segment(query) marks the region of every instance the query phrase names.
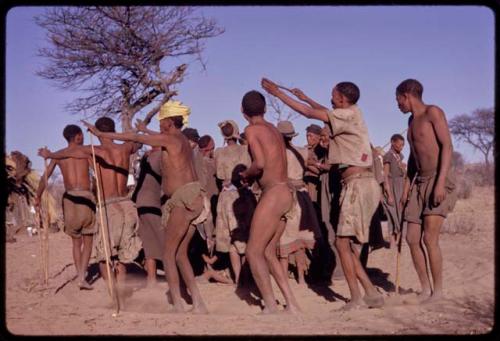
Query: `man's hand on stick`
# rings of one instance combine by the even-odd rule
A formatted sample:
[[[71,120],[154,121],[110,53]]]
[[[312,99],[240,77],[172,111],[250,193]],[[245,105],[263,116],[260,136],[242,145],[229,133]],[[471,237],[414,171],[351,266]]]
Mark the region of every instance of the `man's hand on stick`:
[[[84,126],[87,127],[88,131],[92,133],[94,135],[98,137],[99,137],[101,132],[93,125],[89,123],[84,120],[81,121]]]

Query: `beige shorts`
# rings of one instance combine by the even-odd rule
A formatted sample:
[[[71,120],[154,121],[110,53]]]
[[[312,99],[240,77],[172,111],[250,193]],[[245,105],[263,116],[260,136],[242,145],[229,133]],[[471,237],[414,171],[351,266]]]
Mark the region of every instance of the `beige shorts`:
[[[381,196],[381,190],[380,186],[375,179],[372,173],[365,172],[352,175],[342,180],[342,188],[340,196],[340,209],[338,227],[336,235],[342,237],[356,237],[355,242],[363,244],[368,242],[369,236],[369,230],[372,219],[380,202]]]
[[[111,256],[117,256],[119,261],[123,263],[131,263],[137,257],[142,246],[142,242],[137,233],[138,223],[138,217],[135,205],[128,197],[121,197],[107,200],[103,212],[104,227],[108,226],[111,248]],[[99,228],[94,238],[97,261],[105,261],[105,257],[104,246],[101,234],[101,228]],[[99,207],[96,217],[97,225],[100,226],[100,214]]]
[[[95,218],[95,213],[96,207],[94,194],[87,190],[71,190],[64,193],[62,199],[62,204],[64,219],[64,232],[73,238],[79,238],[83,235],[92,235],[96,233]]]
[[[177,189],[162,207],[162,226],[165,228],[167,224],[171,210],[175,207],[180,207],[186,209],[187,218],[191,221],[192,224],[197,224],[203,222],[208,216],[210,212],[210,203],[206,194],[206,192],[198,181],[194,182],[191,182],[184,185]],[[203,199],[203,205],[201,208],[194,205],[195,200],[201,196]]]
[[[418,224],[422,224],[423,216],[432,215],[436,215],[446,217],[448,213],[452,211],[457,200],[456,186],[455,183],[454,174],[450,172],[446,177],[445,184],[446,195],[444,201],[441,202],[439,206],[434,207],[432,203],[433,199],[432,194],[436,178],[436,174],[429,176],[419,176],[415,179],[410,191],[409,198],[404,214],[405,221]]]

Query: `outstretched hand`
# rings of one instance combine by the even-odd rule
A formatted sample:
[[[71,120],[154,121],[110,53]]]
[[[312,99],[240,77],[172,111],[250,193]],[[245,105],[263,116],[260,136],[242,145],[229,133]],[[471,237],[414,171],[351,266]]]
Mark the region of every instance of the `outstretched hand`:
[[[308,98],[307,97],[303,92],[303,91],[297,88],[293,88],[292,90],[291,88],[291,93],[293,94],[299,99],[303,101],[304,101]]]
[[[99,137],[101,132],[93,125],[89,123],[84,120],[81,120],[82,124],[86,127],[87,127],[88,131],[89,131],[94,135]]]
[[[37,154],[45,159],[49,158],[51,153],[49,149],[45,146],[46,147],[39,148]]]
[[[280,91],[277,84],[265,78],[262,78],[261,83],[262,88],[271,95],[276,96]]]

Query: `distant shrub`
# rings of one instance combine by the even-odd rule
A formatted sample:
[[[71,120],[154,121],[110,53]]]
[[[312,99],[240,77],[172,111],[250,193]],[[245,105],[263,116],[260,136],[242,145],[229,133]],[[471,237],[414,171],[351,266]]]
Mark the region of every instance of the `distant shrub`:
[[[477,164],[470,164],[465,166],[463,175],[466,182],[475,186],[489,186],[494,185],[494,179],[495,181],[494,172],[494,166],[490,165],[489,167],[482,163]]]

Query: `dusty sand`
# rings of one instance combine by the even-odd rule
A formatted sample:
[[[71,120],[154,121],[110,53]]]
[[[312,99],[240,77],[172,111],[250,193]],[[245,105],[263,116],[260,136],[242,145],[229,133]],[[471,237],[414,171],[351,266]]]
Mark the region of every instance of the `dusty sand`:
[[[470,233],[442,233],[441,244],[444,260],[444,288],[445,299],[438,304],[419,305],[400,305],[394,295],[396,256],[395,249],[379,249],[370,254],[368,266],[373,282],[386,298],[387,305],[381,309],[363,309],[347,312],[335,311],[344,305],[342,298],[350,296],[346,281],[335,281],[330,285],[302,287],[291,281],[292,288],[305,314],[296,316],[283,314],[273,316],[259,316],[260,307],[239,298],[232,286],[212,283],[198,285],[209,309],[210,315],[169,314],[165,293],[167,286],[163,278],[159,289],[145,289],[145,277],[139,271],[129,277],[129,284],[134,290],[117,317],[112,317],[113,309],[104,281],[100,278],[95,281],[93,291],[79,291],[73,281],[65,285],[75,272],[71,258],[71,241],[62,231],[50,235],[50,279],[48,289],[40,285],[39,239],[22,233],[16,236],[18,242],[6,244],[6,326],[11,333],[25,335],[207,335],[233,334],[245,335],[274,334],[320,335],[379,334],[473,334],[489,332],[493,325],[494,299],[494,205],[493,188],[477,188],[472,198],[458,202],[453,215],[473,217],[474,227]],[[406,298],[420,290],[407,245],[403,244],[401,260],[401,292]],[[284,302],[275,285],[278,301]]]

